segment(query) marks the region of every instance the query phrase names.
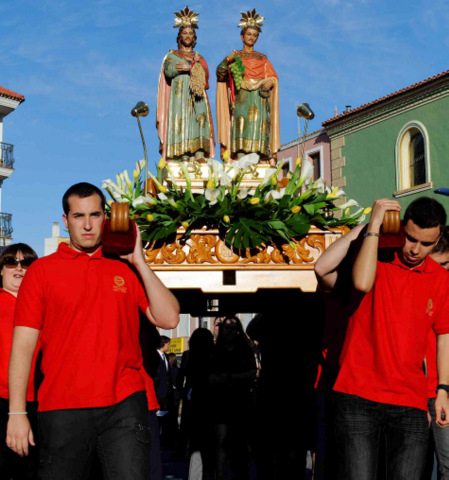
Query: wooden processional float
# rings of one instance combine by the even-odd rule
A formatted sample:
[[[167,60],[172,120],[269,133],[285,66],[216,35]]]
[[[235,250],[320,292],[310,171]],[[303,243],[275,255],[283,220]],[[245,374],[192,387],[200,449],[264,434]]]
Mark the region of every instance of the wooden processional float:
[[[184,229],[180,228],[175,235],[164,241],[143,244],[147,262],[168,288],[175,289],[198,289],[204,293],[249,293],[264,289],[299,289],[305,292],[315,292],[317,285],[314,269],[314,264],[321,254],[336,240],[348,231],[347,226],[322,230],[311,226],[308,234],[291,242],[270,242],[253,249],[235,249],[226,244],[219,231],[205,228],[190,231],[190,236],[186,238]],[[128,203],[111,203],[110,220],[105,222],[103,233],[103,250],[107,253],[129,253],[133,251],[136,238],[136,225],[130,218]],[[386,212],[380,243],[392,248],[403,243],[399,212]],[[138,102],[130,114],[137,119],[145,156],[145,178],[148,179],[148,163],[145,142],[139,119],[148,115],[148,106],[143,102]],[[265,169],[270,166],[259,163],[253,167],[255,171],[242,181],[240,185],[249,188],[258,185],[265,175]],[[298,106],[297,116],[306,120],[303,138],[303,151],[308,122],[315,115],[307,103]],[[206,165],[204,172],[201,168],[192,183],[192,191],[202,191],[208,178]],[[182,182],[186,180],[179,174],[179,185],[185,187]],[[148,191],[148,180],[145,184],[145,195]],[[174,175],[178,178],[174,167]]]
[[[336,240],[348,231],[347,227],[326,230],[322,230],[312,227],[307,235],[299,240],[294,240],[296,249],[289,244],[272,244],[252,250],[240,251],[229,248],[216,230],[194,230],[189,238],[184,238],[182,228],[178,231],[175,239],[163,244],[143,245],[146,261],[168,287],[176,289],[199,289],[205,293],[244,293],[255,292],[260,289],[299,289],[305,292],[315,292],[317,284],[314,272],[314,265],[319,256]],[[111,206],[110,219],[105,222],[103,233],[103,250],[107,253],[124,254],[132,252],[136,238],[136,224],[129,218],[129,204],[113,202]],[[404,243],[404,238],[399,211],[388,211],[385,215],[380,238],[379,248],[400,248]]]

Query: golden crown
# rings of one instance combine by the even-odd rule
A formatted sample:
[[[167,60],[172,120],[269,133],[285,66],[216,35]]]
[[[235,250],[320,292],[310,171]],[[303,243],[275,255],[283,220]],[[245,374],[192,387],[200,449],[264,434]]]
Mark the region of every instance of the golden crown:
[[[178,12],[174,12],[175,16],[175,23],[173,28],[190,27],[194,29],[198,29],[198,25],[197,27],[199,13],[195,13],[186,6],[184,10],[182,9]]]
[[[240,12],[242,17],[238,26],[240,28],[249,28],[247,27],[255,28],[259,32],[261,32],[261,28],[265,19],[265,18],[261,16],[257,13],[255,7],[252,11]]]

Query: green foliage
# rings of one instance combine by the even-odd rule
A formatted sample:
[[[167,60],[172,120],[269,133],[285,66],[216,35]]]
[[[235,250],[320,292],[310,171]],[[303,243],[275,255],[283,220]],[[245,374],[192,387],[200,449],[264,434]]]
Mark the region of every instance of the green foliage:
[[[228,246],[240,249],[250,249],[278,240],[289,242],[307,235],[312,224],[320,228],[329,228],[345,225],[351,227],[362,222],[365,217],[363,209],[353,199],[341,206],[335,206],[334,201],[344,196],[344,192],[336,188],[332,189],[324,185],[321,179],[314,182],[310,181],[311,172],[301,172],[300,165],[296,167],[286,188],[280,188],[277,178],[280,168],[266,170],[266,177],[253,192],[240,187],[243,178],[251,166],[257,163],[258,157],[249,155],[234,162],[232,172],[216,160],[209,160],[210,175],[208,184],[214,187],[205,189],[201,194],[192,192],[188,169],[183,169],[187,187],[185,190],[173,182],[166,185],[161,184],[161,170],[168,169],[169,178],[174,178],[168,164],[157,168],[157,176],[150,175],[160,192],[157,196],[144,196],[141,174],[144,165],[138,163],[133,175],[134,183],[130,182],[127,172],[117,175],[117,185],[110,180],[105,180],[103,185],[115,201],[128,202],[130,206],[130,215],[140,227],[143,241],[152,242],[165,239],[175,234],[182,226],[187,238],[193,229],[218,229]],[[354,212],[350,212],[353,207],[358,209]],[[340,217],[336,216],[335,212],[340,212]]]

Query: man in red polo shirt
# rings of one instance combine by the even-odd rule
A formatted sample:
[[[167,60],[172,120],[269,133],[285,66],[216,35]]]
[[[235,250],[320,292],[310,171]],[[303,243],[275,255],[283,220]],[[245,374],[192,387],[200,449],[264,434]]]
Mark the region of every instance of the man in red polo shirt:
[[[57,252],[34,263],[24,280],[17,302],[14,333],[9,373],[10,407],[11,415],[8,423],[7,442],[9,447],[20,455],[28,455],[28,444],[34,441],[25,410],[26,386],[33,354],[39,334],[42,351],[42,369],[44,379],[39,391],[40,477],[65,480],[87,478],[95,449],[102,464],[104,478],[126,480],[147,480],[149,476],[149,449],[148,410],[144,381],[141,374],[142,358],[139,342],[139,308],[155,326],[166,329],[174,328],[179,322],[179,306],[177,300],[145,263],[138,228],[135,250],[120,260],[103,257],[101,246],[101,235],[105,212],[105,197],[98,188],[86,182],[71,186],[63,197],[64,222],[70,236],[70,244],[61,243]]]
[[[354,301],[349,308],[349,322],[340,361],[340,370],[334,386],[336,407],[335,428],[337,439],[340,479],[376,480],[380,438],[385,434],[386,442],[388,479],[420,480],[424,466],[427,446],[428,427],[427,412],[427,384],[423,366],[429,330],[433,328],[438,337],[438,370],[440,386],[436,402],[436,422],[443,427],[449,425],[449,405],[447,392],[449,381],[449,299],[447,295],[449,280],[447,272],[428,257],[439,238],[446,222],[446,215],[442,206],[433,199],[423,197],[416,200],[408,207],[404,217],[405,245],[391,260],[378,261],[378,243],[381,224],[386,210],[401,210],[399,202],[387,199],[376,200],[360,249],[356,254],[352,272]],[[344,249],[335,244],[332,252],[342,256],[332,263],[324,258],[316,270],[321,284],[332,288],[338,274],[337,266],[344,257]]]

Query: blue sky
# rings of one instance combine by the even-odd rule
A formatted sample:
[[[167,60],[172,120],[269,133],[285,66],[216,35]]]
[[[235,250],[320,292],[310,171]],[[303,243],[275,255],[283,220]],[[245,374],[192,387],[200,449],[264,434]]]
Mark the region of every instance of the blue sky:
[[[155,115],[158,78],[162,59],[170,48],[175,48],[176,30],[172,28],[174,11],[184,7],[185,3],[149,0],[80,0],[76,2],[65,0],[0,0],[0,85],[23,94],[27,100],[5,119],[3,141],[15,145],[16,171],[3,185],[2,211],[13,214],[14,240],[29,243],[42,256],[45,238],[51,235],[52,222],[61,220],[61,196],[70,185],[79,181],[88,181],[101,186],[101,182],[126,168],[131,169],[143,155],[136,120],[128,113],[138,100],[145,100],[150,108],[150,115],[142,123],[151,164],[159,160]],[[232,0],[225,2],[207,1],[187,4],[200,14],[197,49],[207,60],[211,73],[209,96],[215,113],[215,68],[226,55],[242,46],[237,26],[241,11],[256,7],[266,20],[256,48],[269,57],[280,78],[281,143],[287,143],[297,136],[296,104],[308,101],[317,116],[309,126],[309,131],[320,129],[321,122],[333,116],[336,105],[340,113],[346,105],[358,106],[443,71],[449,68],[449,0],[375,0],[317,0],[306,2],[295,0],[275,0],[250,3]]]

